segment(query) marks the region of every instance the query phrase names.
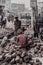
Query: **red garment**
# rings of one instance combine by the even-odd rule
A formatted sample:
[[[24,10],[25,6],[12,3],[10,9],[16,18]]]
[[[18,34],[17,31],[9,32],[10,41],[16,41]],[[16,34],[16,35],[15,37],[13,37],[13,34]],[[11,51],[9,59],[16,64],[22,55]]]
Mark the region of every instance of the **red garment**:
[[[27,35],[23,34],[21,34],[17,36],[17,41],[21,46],[25,46],[27,43],[27,37],[28,39]]]

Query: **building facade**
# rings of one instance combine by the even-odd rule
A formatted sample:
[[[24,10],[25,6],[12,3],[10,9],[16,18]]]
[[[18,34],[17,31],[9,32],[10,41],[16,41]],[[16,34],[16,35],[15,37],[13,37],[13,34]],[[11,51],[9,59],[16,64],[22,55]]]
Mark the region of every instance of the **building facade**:
[[[11,2],[11,0],[6,0],[5,8],[6,10],[10,10]]]
[[[43,2],[38,2],[38,13],[42,15],[40,16],[43,16]]]
[[[11,3],[11,7],[10,11],[17,13],[17,12],[20,13],[18,12],[23,12],[25,10],[25,6],[26,5],[22,4]]]
[[[0,0],[0,6],[3,5],[1,6],[5,6],[6,0]]]
[[[0,0],[0,15],[1,15],[5,6],[6,0]]]
[[[31,12],[31,28],[33,29],[34,28],[34,24],[36,21],[36,17],[38,14],[37,2],[37,0],[30,0]]]
[[[10,7],[11,0],[0,0],[0,16],[4,10],[8,10]]]

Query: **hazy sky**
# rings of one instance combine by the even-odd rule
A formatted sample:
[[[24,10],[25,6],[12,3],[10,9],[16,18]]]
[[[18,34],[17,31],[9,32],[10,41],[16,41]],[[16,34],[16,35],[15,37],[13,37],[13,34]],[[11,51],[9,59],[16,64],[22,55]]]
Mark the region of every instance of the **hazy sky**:
[[[12,0],[10,1],[14,3],[18,3],[23,4],[21,3],[25,4],[26,7],[30,9],[30,0]],[[43,0],[37,0],[38,2],[42,2]]]

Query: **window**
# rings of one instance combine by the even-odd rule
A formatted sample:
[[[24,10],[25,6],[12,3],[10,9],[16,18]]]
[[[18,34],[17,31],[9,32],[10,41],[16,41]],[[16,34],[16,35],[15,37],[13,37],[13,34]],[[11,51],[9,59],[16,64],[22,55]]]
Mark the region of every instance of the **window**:
[[[1,0],[0,0],[0,4],[1,2]]]
[[[37,2],[37,0],[31,0],[31,2]]]
[[[3,5],[5,2],[5,0],[2,0]]]

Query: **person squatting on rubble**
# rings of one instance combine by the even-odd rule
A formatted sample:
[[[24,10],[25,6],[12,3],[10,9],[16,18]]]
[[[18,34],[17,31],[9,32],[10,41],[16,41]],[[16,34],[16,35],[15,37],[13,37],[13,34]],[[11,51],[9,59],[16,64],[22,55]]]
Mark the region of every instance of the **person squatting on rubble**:
[[[21,31],[18,31],[17,42],[17,43],[21,45],[21,47],[22,47],[26,48],[28,45],[28,36]]]
[[[7,43],[8,39],[7,35],[5,35],[2,40],[1,45],[3,47],[5,47],[6,43]]]
[[[18,18],[16,15],[14,23],[15,29],[15,33],[17,33],[17,30],[21,28],[21,22]]]

